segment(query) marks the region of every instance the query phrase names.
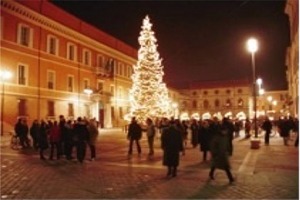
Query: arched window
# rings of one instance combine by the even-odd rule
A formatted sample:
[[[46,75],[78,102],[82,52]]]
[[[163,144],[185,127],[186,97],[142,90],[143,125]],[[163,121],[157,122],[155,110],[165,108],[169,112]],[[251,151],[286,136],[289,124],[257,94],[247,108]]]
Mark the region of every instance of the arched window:
[[[231,101],[232,100],[228,99],[227,98],[225,106],[227,107],[231,107],[232,103],[231,105]]]
[[[197,108],[197,101],[195,100],[194,99],[192,104],[193,108]]]
[[[243,103],[243,99],[239,98],[238,101],[238,107],[243,107],[244,101]]]
[[[209,104],[208,100],[204,100],[203,105],[203,106],[206,110],[207,108],[208,110]]]
[[[220,107],[220,103],[219,99],[216,99],[215,102],[215,106],[216,108]]]

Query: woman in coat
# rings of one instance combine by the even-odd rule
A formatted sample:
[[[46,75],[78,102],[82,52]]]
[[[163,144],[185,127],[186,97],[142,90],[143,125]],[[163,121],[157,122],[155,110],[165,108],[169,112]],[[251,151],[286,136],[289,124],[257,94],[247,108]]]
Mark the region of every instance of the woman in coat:
[[[38,145],[39,149],[40,159],[43,160],[45,160],[44,154],[44,150],[48,149],[49,145],[48,144],[48,135],[49,127],[47,123],[43,120],[42,119],[40,126],[40,130],[39,130],[37,138],[39,146]]]
[[[228,141],[231,139],[229,135],[231,130],[228,129],[231,129],[227,126],[226,121],[223,120],[223,122],[220,128],[220,130],[213,138],[211,144],[211,152],[212,156],[211,167],[209,174],[210,179],[214,180],[214,173],[215,169],[220,169],[225,171],[229,180],[230,183],[234,182],[234,180],[230,170],[229,153],[230,155],[230,146]]]
[[[175,177],[177,174],[177,168],[179,164],[180,151],[183,151],[183,142],[182,135],[180,131],[176,126],[174,121],[171,121],[170,124],[169,128],[164,129],[164,130],[161,137],[161,146],[163,150],[163,165],[167,166],[168,168],[167,176],[173,175],[171,176]]]

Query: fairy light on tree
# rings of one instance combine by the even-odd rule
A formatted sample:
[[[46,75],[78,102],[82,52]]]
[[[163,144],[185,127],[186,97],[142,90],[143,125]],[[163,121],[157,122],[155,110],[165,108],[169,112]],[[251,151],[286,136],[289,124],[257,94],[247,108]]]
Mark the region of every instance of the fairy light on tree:
[[[136,117],[139,121],[143,122],[148,117],[152,118],[157,117],[169,117],[171,112],[170,105],[170,100],[168,95],[168,91],[166,85],[163,81],[163,77],[164,73],[163,71],[162,60],[159,55],[157,48],[156,39],[148,16],[147,15],[143,21],[142,29],[139,36],[138,41],[140,45],[140,49],[138,51],[138,59],[137,64],[133,66],[133,70],[132,79],[133,83],[132,87],[130,91],[130,100],[131,106],[130,115]]]

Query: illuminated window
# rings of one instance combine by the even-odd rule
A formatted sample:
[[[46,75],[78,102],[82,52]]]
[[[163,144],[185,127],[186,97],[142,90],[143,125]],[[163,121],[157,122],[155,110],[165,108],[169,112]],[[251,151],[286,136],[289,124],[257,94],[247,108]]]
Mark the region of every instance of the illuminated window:
[[[68,116],[70,117],[74,117],[74,104],[70,103],[68,105]]]
[[[225,106],[227,107],[231,107],[232,103],[231,105],[231,101],[232,100],[228,99],[227,98]]]
[[[238,107],[243,107],[244,101],[243,103],[243,99],[240,98],[238,101]]]

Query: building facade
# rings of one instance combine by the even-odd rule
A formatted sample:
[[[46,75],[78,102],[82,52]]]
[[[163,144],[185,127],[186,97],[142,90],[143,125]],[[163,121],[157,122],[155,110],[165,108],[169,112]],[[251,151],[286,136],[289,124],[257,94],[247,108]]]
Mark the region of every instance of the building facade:
[[[129,109],[128,92],[131,87],[132,66],[136,61],[137,51],[128,45],[58,8],[48,1],[23,1],[1,0],[1,83],[2,87],[1,94],[1,133],[11,130],[18,117],[27,117],[29,124],[35,119],[57,119],[60,114],[71,120],[79,116],[98,119],[102,127],[120,126],[125,123],[123,116]],[[6,71],[12,74],[11,79],[4,79],[3,75]]]
[[[197,82],[193,82],[189,83],[187,88],[179,90],[181,94],[180,105],[181,118],[199,118],[203,119],[215,117],[221,118],[225,116],[227,117],[243,119],[247,117],[252,117],[253,113],[253,106],[251,92],[251,85],[248,81],[244,80],[233,80],[231,81],[217,81]]]
[[[288,88],[288,93],[289,97],[288,101],[290,112],[292,116],[297,116],[298,118],[299,112],[299,1],[297,0],[287,0],[285,9],[285,13],[287,14],[289,18],[290,32],[290,45],[287,50],[286,55],[287,74]]]

